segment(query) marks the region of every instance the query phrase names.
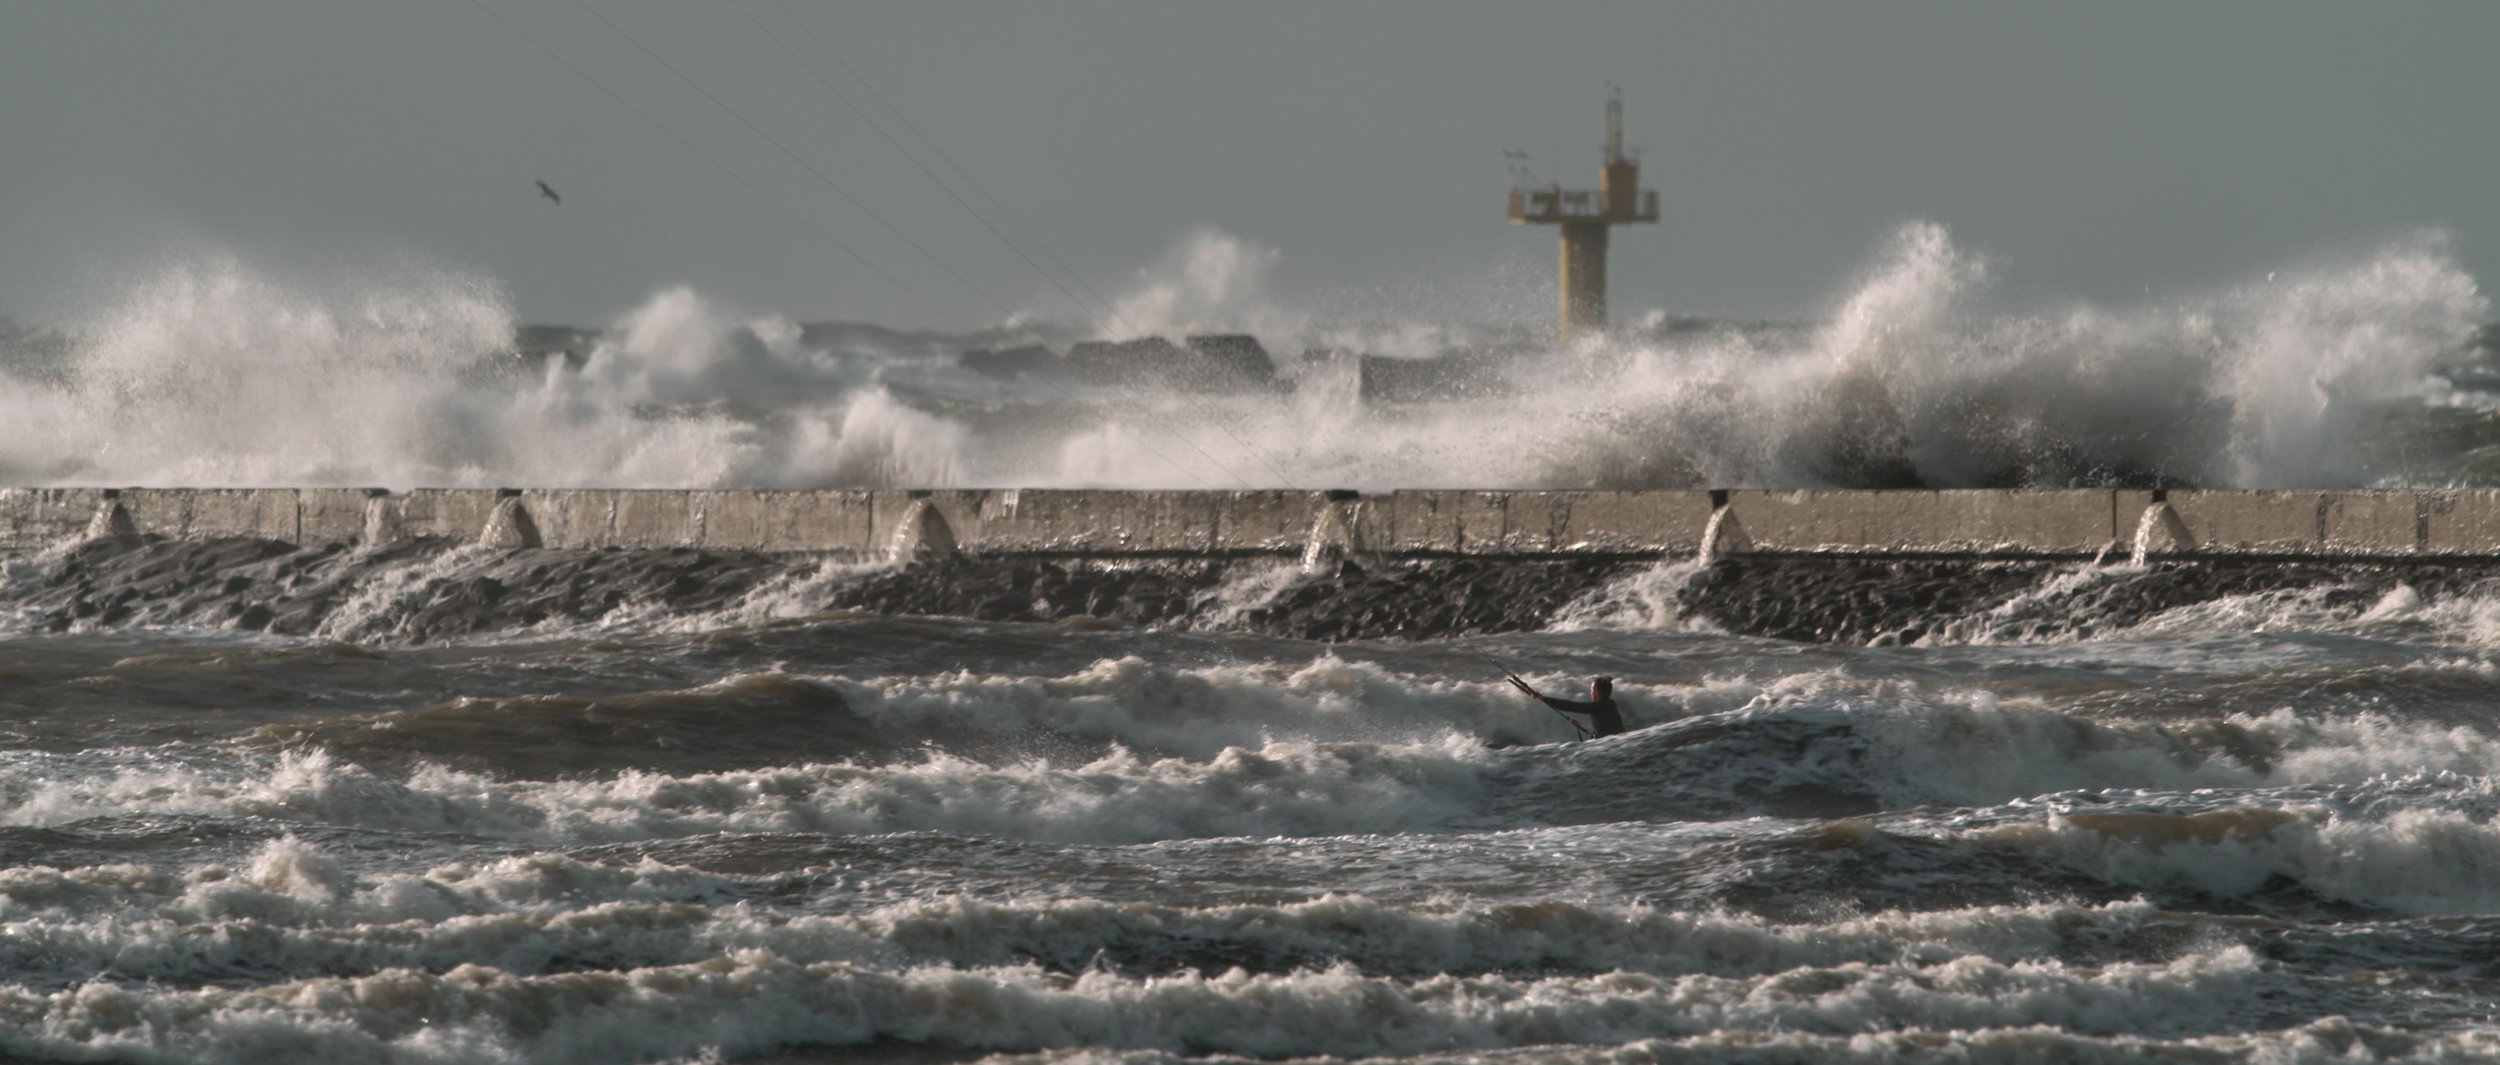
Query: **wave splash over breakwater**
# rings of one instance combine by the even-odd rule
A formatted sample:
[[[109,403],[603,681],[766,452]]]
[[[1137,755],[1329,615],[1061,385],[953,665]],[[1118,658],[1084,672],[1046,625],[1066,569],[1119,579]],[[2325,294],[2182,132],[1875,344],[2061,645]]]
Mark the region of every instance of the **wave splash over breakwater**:
[[[0,444],[0,481],[34,484],[735,487],[1040,486],[1185,487],[1676,487],[2193,485],[2211,487],[2438,485],[2484,478],[2480,449],[2500,444],[2485,424],[2489,303],[2435,233],[2204,293],[2149,296],[2140,306],[2021,308],[1998,281],[2005,270],[1923,223],[1904,228],[1823,321],[1781,325],[1653,320],[1563,348],[1513,329],[1467,323],[1331,323],[1278,308],[1265,293],[1282,257],[1236,237],[1201,231],[1120,299],[1120,323],[1142,336],[1246,331],[1273,386],[1212,388],[1198,375],[1063,373],[1085,331],[1036,321],[959,336],[739,316],[684,288],[662,292],[602,333],[520,328],[493,283],[413,270],[363,288],[280,284],[232,261],[172,267],[65,333],[16,335],[0,358],[0,414],[26,429]]]

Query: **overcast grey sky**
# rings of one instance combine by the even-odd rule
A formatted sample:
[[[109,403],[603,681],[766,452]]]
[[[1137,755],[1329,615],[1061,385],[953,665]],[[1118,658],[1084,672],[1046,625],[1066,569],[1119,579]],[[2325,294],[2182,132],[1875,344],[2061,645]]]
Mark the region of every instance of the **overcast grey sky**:
[[[0,0],[0,312],[45,319],[177,257],[225,253],[275,276],[353,277],[414,262],[493,278],[528,319],[602,323],[677,283],[744,310],[922,326],[988,324],[1009,311],[1070,312],[1053,288],[850,109],[854,102],[919,151],[871,86],[1007,208],[993,213],[1109,295],[1202,225],[1275,250],[1274,298],[1332,316],[1472,318],[1551,313],[1553,233],[1502,222],[1503,149],[1529,150],[1540,174],[1593,183],[1606,81],[1623,86],[1630,133],[1664,199],[1664,223],[1617,234],[1612,273],[1616,309],[1788,317],[1826,310],[1902,222],[1931,218],[2000,264],[2010,286],[2042,298],[2111,301],[2239,280],[2425,228],[2446,229],[2477,279],[2500,278],[2500,4],[1939,3],[1113,2],[784,3],[850,67],[837,66],[769,0],[587,0],[615,29],[574,0],[210,0],[179,4]],[[723,110],[641,51],[619,27],[736,111]],[[539,178],[564,193],[561,207],[537,199]]]

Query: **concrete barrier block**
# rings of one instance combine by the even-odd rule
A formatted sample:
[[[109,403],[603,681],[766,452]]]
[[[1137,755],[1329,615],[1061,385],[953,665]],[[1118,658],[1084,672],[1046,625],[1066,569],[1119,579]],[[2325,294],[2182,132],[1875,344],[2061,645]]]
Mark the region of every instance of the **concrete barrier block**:
[[[1218,507],[1218,493],[1173,491],[1005,490],[980,493],[973,531],[960,541],[965,551],[1054,553],[1073,551],[1188,553],[1209,551],[1214,541]]]
[[[531,489],[520,492],[519,497],[542,546],[575,549],[599,548],[619,543],[615,526],[615,513],[618,497],[629,494],[618,490],[594,489]]]
[[[2343,491],[2323,493],[2320,498],[2320,526],[2323,542],[2331,549],[2381,555],[2410,554],[2425,548],[2426,530],[2425,493],[2402,491]]]
[[[301,539],[300,516],[300,493],[294,489],[235,489],[198,491],[191,494],[190,536],[249,536],[299,543]]]
[[[105,498],[104,490],[92,488],[0,488],[0,552],[35,552],[61,542],[81,537]]]
[[[1731,491],[1727,505],[1733,519],[1740,523],[1756,550],[1870,549],[1881,545],[1874,542],[1923,537],[1924,527],[1914,533],[1895,517],[1905,509],[1882,498],[1881,494],[1838,491]]]
[[[2166,500],[2185,524],[2194,543],[2204,550],[2277,552],[2317,550],[2323,546],[2321,493],[2313,491],[2218,491],[2176,490],[2166,493]]]
[[[224,537],[228,535],[247,535],[288,542],[302,541],[302,525],[297,525],[297,498],[292,487],[210,487],[183,493],[189,514],[182,534],[188,537]]]
[[[189,491],[173,489],[127,488],[119,490],[115,496],[131,520],[133,528],[142,536],[159,536],[176,539],[186,537],[190,524]]]
[[[1293,491],[1248,491],[1215,494],[1212,500],[1214,514],[1211,535],[1211,548],[1224,552],[1299,552],[1306,546],[1320,507],[1332,505],[1324,493]]]
[[[812,493],[787,491],[752,492],[692,491],[693,525],[700,531],[702,547],[737,550],[789,550],[778,545],[788,539],[788,531],[804,501]]]
[[[1133,514],[1134,527],[1127,531],[1132,543],[1145,545],[1142,549],[1164,552],[1205,553],[1215,551],[1223,493],[1208,491],[1150,492],[1143,501],[1146,505]]]
[[[607,540],[599,546],[611,545],[632,548],[694,546],[702,541],[695,495],[684,491],[654,490],[618,490],[607,494],[611,519]]]
[[[2421,494],[2423,546],[2426,551],[2443,554],[2500,555],[2500,489],[2469,489]]]
[[[980,494],[972,532],[963,539],[963,548],[977,552],[1124,552],[1203,552],[1214,549],[1220,492],[1111,492],[1107,490],[997,490]]]
[[[857,554],[874,550],[871,498],[868,493],[851,491],[798,492],[799,505],[790,512],[790,530],[786,544],[793,549],[843,551]]]
[[[1401,490],[1390,494],[1387,541],[1381,548],[1394,552],[1432,552],[1495,553],[1517,549],[1511,546],[1508,493],[1447,490]]]
[[[1710,519],[1710,496],[1705,492],[1459,491],[1396,491],[1385,501],[1383,550],[1480,554],[1533,555],[1592,551],[1604,552],[1694,549]]]
[[[2000,491],[1958,490],[1936,492],[1932,503],[1943,533],[1984,549],[2006,548],[2048,554],[2093,554],[2132,534],[2134,515],[2122,519],[2106,489]]]
[[[122,490],[120,499],[141,534],[186,539],[229,537],[257,537],[294,542],[299,540],[297,492],[292,489],[170,489],[136,488]]]
[[[721,491],[693,492],[697,523],[706,546],[771,552],[816,551],[858,555],[870,552],[873,528],[871,492],[831,490],[758,491]]]
[[[1554,539],[1555,550],[1569,552],[1607,552],[1640,551],[1695,552],[1711,518],[1712,502],[1708,492],[1666,491],[1586,492],[1554,493],[1562,524]]]
[[[1541,549],[1545,544],[1543,515],[1535,513],[1535,503],[1521,500],[1522,518],[1527,527],[1514,535],[1513,502],[1528,494],[1505,492],[1444,492],[1444,505],[1453,509],[1456,526],[1456,550],[1468,553],[1517,553]]]
[[[793,504],[788,511],[788,531],[783,542],[768,545],[768,549],[817,550],[859,554],[873,550],[873,516],[870,493],[854,491],[812,491],[792,493]]]
[[[1375,550],[1399,553],[1425,550],[1442,551],[1454,550],[1458,540],[1458,518],[1454,507],[1444,508],[1442,497],[1448,493],[1416,490],[1399,490],[1391,493],[1382,503],[1379,524],[1383,537],[1375,542]]]
[[[1389,496],[1374,495],[1336,504],[1339,522],[1345,535],[1353,546],[1367,553],[1381,553],[1393,539],[1394,499]]]
[[[1807,491],[1731,491],[1728,504],[1756,549],[1768,551],[1894,551],[1906,553],[1996,553],[2022,555],[2092,555],[2117,538],[2111,493],[2093,490],[1987,491],[1983,490]]]
[[[1121,524],[1118,501],[1108,492],[1057,490],[1000,490],[981,493],[972,508],[975,523],[960,542],[966,550],[997,552],[1053,552],[1083,550],[1111,550],[1119,546],[1113,526]]]
[[[503,495],[499,489],[416,489],[396,498],[399,535],[411,538],[437,537],[472,540],[481,534]]]
[[[297,491],[299,545],[316,546],[359,541],[364,535],[368,500],[384,493],[378,489],[303,489]]]
[[[1491,542],[1477,541],[1469,546],[1472,551],[1511,555],[1541,555],[1553,553],[1563,542],[1572,507],[1573,492],[1535,491],[1495,493],[1501,501],[1503,523],[1500,535]]]

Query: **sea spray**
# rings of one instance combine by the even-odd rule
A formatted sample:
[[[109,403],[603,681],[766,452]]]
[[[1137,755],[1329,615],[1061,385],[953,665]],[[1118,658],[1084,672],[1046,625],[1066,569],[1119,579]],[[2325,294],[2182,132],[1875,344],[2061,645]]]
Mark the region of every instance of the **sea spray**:
[[[2303,487],[2437,481],[2448,459],[2411,444],[2386,450],[2387,418],[2437,398],[2433,371],[2461,350],[2491,310],[2440,234],[2409,237],[2355,258],[2275,272],[2262,282],[2123,306],[2025,310],[1993,295],[2005,268],[1959,248],[1942,226],[1921,222],[1899,232],[1861,283],[1824,324],[1620,333],[1598,340],[1522,351],[1458,397],[1383,406],[1205,397],[1184,402],[1131,390],[1111,421],[1067,447],[1062,474],[1073,483],[1154,487],[1225,485],[1232,470],[1258,484],[1274,480],[1271,463],[1296,480],[1369,489],[1463,482],[1474,487],[2042,487],[2095,484]],[[1395,331],[1336,335],[1327,324],[1289,325],[1250,306],[1192,324],[1259,330],[1272,351],[1328,351],[1348,335],[1398,347]],[[1262,257],[1201,235],[1184,276],[1256,277]],[[1349,363],[1323,359],[1293,368],[1314,387],[1341,380]],[[1257,286],[1201,280],[1231,300]],[[1185,427],[1214,417],[1225,430]]]
[[[2466,401],[2439,374],[2465,354],[2491,307],[2441,234],[2410,236],[2361,254],[2277,267],[2241,285],[2156,295],[2137,305],[2048,304],[1999,294],[2020,267],[1962,249],[1940,224],[1904,227],[1820,322],[1636,326],[1558,346],[1506,324],[1327,321],[1277,304],[1269,275],[1288,266],[1276,251],[1219,230],[1195,232],[1116,300],[1119,314],[1092,327],[1019,325],[965,337],[917,337],[735,313],[684,287],[660,290],[581,351],[524,359],[512,353],[514,318],[493,282],[445,271],[355,287],[288,286],[232,261],[170,267],[19,371],[0,370],[0,411],[32,430],[0,443],[0,471],[23,483],[888,487],[999,484],[1125,487],[1584,488],[2178,485],[2263,488],[2441,484],[2462,475],[2479,429],[2436,412]],[[945,353],[1042,337],[1181,335],[1204,331],[1257,335],[1289,387],[1281,392],[1203,393],[1178,381],[984,377]],[[1460,383],[1426,400],[1362,395],[1359,353],[1441,361]]]
[[[60,373],[46,377],[0,375],[0,409],[29,430],[0,445],[0,470],[20,484],[448,486],[529,484],[669,487],[946,484],[958,474],[961,429],[900,403],[876,383],[876,354],[802,349],[796,327],[771,319],[740,323],[684,288],[660,292],[574,363],[558,355],[531,366],[512,353],[513,319],[491,284],[458,274],[428,274],[401,286],[342,292],[282,285],[231,261],[172,267],[80,332]]]

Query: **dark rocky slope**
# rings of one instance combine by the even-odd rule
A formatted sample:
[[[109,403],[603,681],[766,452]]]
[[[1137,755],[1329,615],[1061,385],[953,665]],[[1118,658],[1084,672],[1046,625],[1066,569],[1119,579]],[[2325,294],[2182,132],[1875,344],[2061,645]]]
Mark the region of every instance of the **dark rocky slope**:
[[[1449,559],[1339,563],[1305,574],[1275,559],[1114,561],[1027,557],[952,558],[813,581],[820,559],[705,550],[487,549],[441,541],[415,541],[372,552],[248,538],[190,542],[97,540],[0,569],[0,625],[23,632],[152,627],[222,628],[417,643],[575,626],[618,616],[701,616],[727,610],[755,596],[810,587],[798,607],[1034,623],[1089,618],[1145,626],[1219,626],[1305,639],[1423,638],[1544,628],[1569,605],[1657,565],[1646,561]],[[2411,563],[2213,558],[2091,571],[2076,563],[1739,556],[1696,570],[1673,591],[1685,616],[1733,633],[1802,641],[1866,643],[1958,638],[1982,627],[1995,639],[2050,639],[2127,627],[2165,610],[2235,595],[2304,589],[2322,610],[2360,612],[2401,584],[2429,598],[2464,593],[2500,579],[2500,562]]]

